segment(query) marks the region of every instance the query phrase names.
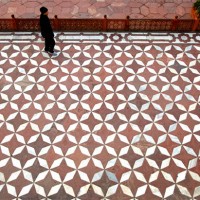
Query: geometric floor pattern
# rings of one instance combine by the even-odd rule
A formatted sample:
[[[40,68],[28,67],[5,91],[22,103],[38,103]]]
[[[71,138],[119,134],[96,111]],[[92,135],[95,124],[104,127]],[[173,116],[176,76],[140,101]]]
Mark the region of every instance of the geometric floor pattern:
[[[38,33],[0,33],[0,200],[9,200],[13,199],[22,200],[114,200],[200,200],[200,194],[200,57],[199,34],[159,33],[56,33],[56,44],[57,56],[50,56],[43,51],[44,44]]]

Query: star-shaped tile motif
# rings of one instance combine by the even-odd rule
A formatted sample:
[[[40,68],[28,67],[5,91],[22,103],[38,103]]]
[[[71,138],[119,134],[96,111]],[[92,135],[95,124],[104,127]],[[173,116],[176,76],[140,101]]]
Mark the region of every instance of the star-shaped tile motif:
[[[163,35],[165,42],[152,39],[148,42],[149,34],[129,33],[129,39],[126,33],[101,33],[99,38],[96,33],[79,34],[89,39],[77,39],[77,33],[59,33],[59,38],[56,42],[55,50],[59,53],[54,57],[43,51],[44,45],[39,36],[32,40],[29,35],[26,40],[18,42],[12,40],[0,41],[0,192],[0,199],[10,199],[89,200],[126,200],[192,199],[196,200],[200,198],[200,170],[199,166],[200,151],[199,147],[200,137],[200,99],[199,95],[200,87],[199,53],[200,47],[194,33],[184,33],[189,42],[184,41],[179,33],[167,33]],[[166,37],[173,36],[173,41]]]

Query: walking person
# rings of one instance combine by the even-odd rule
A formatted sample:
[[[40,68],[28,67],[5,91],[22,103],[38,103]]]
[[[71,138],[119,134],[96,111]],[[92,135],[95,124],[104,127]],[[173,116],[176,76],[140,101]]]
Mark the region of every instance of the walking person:
[[[41,13],[40,18],[40,22],[41,34],[44,39],[45,37],[45,51],[51,53],[49,54],[54,54],[54,48],[55,44],[54,35],[50,22],[49,18],[48,17],[48,9],[45,7],[41,7],[40,10]]]

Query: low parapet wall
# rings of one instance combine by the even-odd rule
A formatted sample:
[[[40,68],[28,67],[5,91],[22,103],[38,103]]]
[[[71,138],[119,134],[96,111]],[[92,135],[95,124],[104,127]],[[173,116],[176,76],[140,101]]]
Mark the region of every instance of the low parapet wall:
[[[160,31],[169,32],[200,32],[200,24],[198,19],[185,20],[176,18],[174,19],[131,19],[128,15],[126,19],[108,19],[106,14],[103,19],[59,19],[56,15],[54,19],[50,19],[52,24],[53,29],[56,31],[66,31],[64,32],[71,31],[90,31],[94,32],[105,31],[136,31],[134,32],[141,31],[152,31],[156,32]],[[39,19],[27,19],[15,18],[13,14],[10,19],[0,19],[0,31],[40,31],[39,23]]]

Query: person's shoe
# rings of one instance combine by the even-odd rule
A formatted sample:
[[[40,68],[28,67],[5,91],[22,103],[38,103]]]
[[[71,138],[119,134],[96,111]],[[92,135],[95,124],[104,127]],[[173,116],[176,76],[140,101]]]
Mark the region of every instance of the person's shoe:
[[[51,54],[53,56],[57,56],[58,54],[58,52],[52,51],[50,52],[49,50],[49,54]]]

